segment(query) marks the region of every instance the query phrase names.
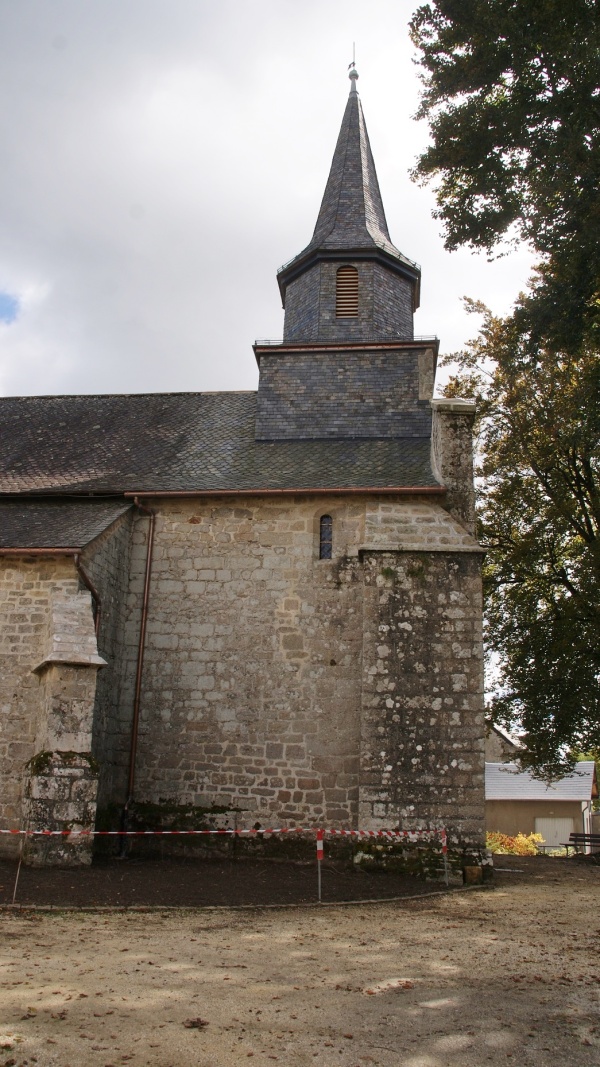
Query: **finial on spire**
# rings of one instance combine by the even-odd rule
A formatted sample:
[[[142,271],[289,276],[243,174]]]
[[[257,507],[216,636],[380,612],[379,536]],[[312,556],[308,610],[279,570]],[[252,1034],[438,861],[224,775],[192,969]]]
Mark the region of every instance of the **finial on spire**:
[[[358,93],[357,82],[359,79],[359,72],[357,69],[357,47],[352,40],[352,62],[348,64],[348,69],[350,73],[348,76],[352,84],[350,92],[353,93]]]

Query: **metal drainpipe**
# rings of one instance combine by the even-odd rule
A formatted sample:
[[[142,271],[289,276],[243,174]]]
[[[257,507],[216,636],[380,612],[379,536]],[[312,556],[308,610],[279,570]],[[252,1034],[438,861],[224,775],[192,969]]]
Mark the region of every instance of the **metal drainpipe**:
[[[152,568],[152,557],[156,512],[140,503],[136,496],[133,502],[140,512],[149,516],[148,540],[145,573],[136,674],[132,724],[130,742],[130,750],[128,774],[127,799],[122,814],[121,829],[126,830],[130,805],[133,801],[135,781],[135,769],[139,728],[140,705],[148,609],[149,594]],[[121,856],[125,853],[125,838],[121,838]]]
[[[96,638],[98,636],[101,617],[102,603],[100,595],[81,563],[80,553],[76,553],[74,557],[75,566],[83,583],[91,593],[94,603],[94,626]]]

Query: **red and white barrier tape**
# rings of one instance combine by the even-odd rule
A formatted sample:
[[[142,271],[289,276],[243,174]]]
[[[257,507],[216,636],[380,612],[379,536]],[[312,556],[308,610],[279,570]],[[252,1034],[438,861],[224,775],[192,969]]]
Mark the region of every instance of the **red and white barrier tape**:
[[[378,838],[395,838],[440,837],[442,844],[442,851],[447,851],[447,836],[445,830],[352,830],[328,828],[321,829],[312,827],[266,828],[237,829],[231,828],[195,830],[154,830],[150,831],[136,830],[119,831],[85,830],[42,830],[0,829],[0,835],[35,836],[83,836],[87,837],[100,836],[186,836],[221,835],[248,836],[294,833],[316,833],[318,842],[323,843],[324,835]]]
[[[193,830],[161,830],[145,831],[141,830],[117,831],[77,830],[0,830],[0,834],[6,834],[30,836],[158,836],[213,835],[243,835],[276,834],[302,832],[310,832],[305,828],[276,828],[252,829],[247,830],[225,828],[227,829]]]
[[[442,835],[446,832],[441,830],[364,830],[328,829],[324,833],[336,836],[382,837],[388,837],[392,838],[399,837],[408,838],[412,837],[425,836],[429,837]]]

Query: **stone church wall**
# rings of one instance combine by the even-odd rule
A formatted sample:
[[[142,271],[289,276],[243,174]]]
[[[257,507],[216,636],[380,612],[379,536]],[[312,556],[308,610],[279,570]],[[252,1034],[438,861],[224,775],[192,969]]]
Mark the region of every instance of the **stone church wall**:
[[[166,802],[239,809],[238,825],[326,822],[337,825],[448,825],[462,840],[480,844],[483,831],[483,791],[480,554],[476,544],[446,510],[426,499],[276,498],[154,501],[157,516],[136,781],[136,799],[155,804]],[[148,519],[135,518],[127,630],[127,683],[121,694],[121,723],[130,722]],[[326,512],[334,517],[333,560],[318,560],[318,519]]]
[[[482,842],[483,792],[480,549],[457,519],[428,498],[291,497],[158,500],[143,685],[135,796],[138,801],[237,809],[238,826],[325,823],[340,826],[446,826],[463,842]],[[71,559],[0,560],[0,599],[7,664],[0,682],[1,827],[20,826],[25,764],[39,753],[40,724],[53,667],[33,673],[48,656],[48,621],[57,605],[85,615],[93,664],[91,609]],[[93,750],[100,769],[99,807],[125,801],[130,735],[149,519],[133,510],[89,547],[82,563],[103,597],[99,653],[110,664],[97,672],[66,656],[74,684],[89,674],[91,708],[96,685]],[[333,515],[333,560],[319,560],[319,518]],[[0,840],[5,852],[17,848],[14,839]],[[31,798],[44,787],[41,772]]]
[[[241,499],[221,502],[194,500],[158,504],[137,768],[136,798],[156,803],[163,799],[202,806],[216,804],[241,808],[247,825],[271,820],[297,822],[323,816],[338,823],[354,819],[358,800],[358,755],[362,629],[362,596],[357,545],[361,536],[364,506],[312,499],[245,501]],[[129,599],[128,650],[133,652],[138,633],[147,520],[137,519],[134,540],[134,587]],[[334,516],[335,560],[318,560],[318,517],[326,511]],[[134,656],[130,656],[127,704],[133,699]]]

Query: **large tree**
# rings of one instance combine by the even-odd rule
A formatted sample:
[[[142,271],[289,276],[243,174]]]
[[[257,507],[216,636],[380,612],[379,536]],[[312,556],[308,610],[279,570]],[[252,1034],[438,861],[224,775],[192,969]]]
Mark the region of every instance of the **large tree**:
[[[597,0],[440,0],[419,7],[411,20],[411,36],[419,49],[424,89],[419,115],[428,118],[433,142],[420,158],[414,173],[423,180],[436,181],[439,218],[444,222],[447,248],[465,244],[491,252],[502,238],[526,240],[540,256],[535,321],[526,325],[565,350],[577,350],[583,337],[589,337],[600,321],[598,297],[600,285],[600,88],[600,7]]]
[[[470,395],[478,400],[478,462],[480,538],[488,550],[484,571],[486,602],[486,643],[497,682],[491,709],[494,718],[508,727],[523,726],[529,743],[522,761],[547,775],[565,771],[579,751],[600,747],[600,365],[596,352],[584,346],[577,355],[532,349],[513,317],[501,321],[477,304],[474,309],[484,313],[484,324],[479,336],[463,353],[446,358],[460,365],[446,388],[446,395]]]
[[[479,400],[480,535],[488,550],[485,573],[487,645],[499,682],[491,709],[498,722],[523,725],[529,738],[525,761],[543,775],[563,771],[578,750],[600,746],[600,368],[598,358],[600,339],[600,10],[596,0],[439,0],[419,7],[410,23],[413,39],[420,50],[424,85],[420,115],[428,118],[433,142],[417,162],[416,177],[435,181],[439,216],[444,224],[447,248],[469,245],[492,253],[506,240],[526,240],[540,258],[535,278],[509,318],[498,320],[485,309],[480,337],[454,360],[460,365],[446,392],[473,395]]]

